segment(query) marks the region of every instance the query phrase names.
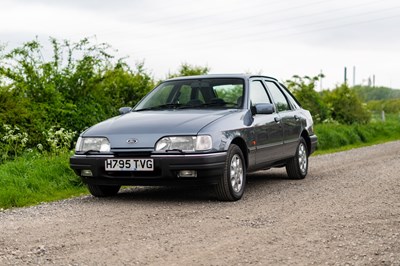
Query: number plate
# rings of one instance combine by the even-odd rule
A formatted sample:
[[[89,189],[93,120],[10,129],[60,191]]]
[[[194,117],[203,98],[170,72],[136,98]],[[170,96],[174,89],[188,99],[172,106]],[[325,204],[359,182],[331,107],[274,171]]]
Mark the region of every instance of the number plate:
[[[107,159],[105,162],[105,170],[108,171],[153,171],[154,169],[154,163],[153,159]]]

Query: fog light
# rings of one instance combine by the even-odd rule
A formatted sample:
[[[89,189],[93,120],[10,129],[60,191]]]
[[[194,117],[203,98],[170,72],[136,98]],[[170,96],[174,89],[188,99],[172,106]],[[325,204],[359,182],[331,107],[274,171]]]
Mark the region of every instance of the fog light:
[[[89,177],[93,176],[92,171],[90,170],[81,170],[81,176]]]
[[[178,177],[183,178],[193,178],[197,177],[197,171],[193,170],[181,170],[180,172],[179,170]]]

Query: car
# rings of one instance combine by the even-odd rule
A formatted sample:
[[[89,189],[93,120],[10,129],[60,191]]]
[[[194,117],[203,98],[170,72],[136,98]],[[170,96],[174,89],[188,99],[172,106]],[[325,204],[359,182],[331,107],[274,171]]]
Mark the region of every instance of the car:
[[[123,107],[119,109],[120,115],[109,119],[93,126],[82,133],[77,141],[74,155],[70,159],[70,166],[86,185],[92,195],[98,197],[112,196],[118,193],[121,186],[192,186],[207,185],[214,186],[217,198],[223,201],[235,201],[241,199],[245,190],[247,173],[274,167],[285,167],[289,179],[304,179],[308,173],[309,155],[315,151],[318,139],[313,130],[313,121],[310,112],[302,108],[288,89],[275,78],[258,75],[230,74],[228,75],[204,75],[174,78],[162,82],[133,107]]]

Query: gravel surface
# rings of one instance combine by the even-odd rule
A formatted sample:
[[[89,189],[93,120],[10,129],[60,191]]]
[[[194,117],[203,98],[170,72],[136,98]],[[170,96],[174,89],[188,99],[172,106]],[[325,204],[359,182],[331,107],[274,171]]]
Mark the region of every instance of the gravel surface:
[[[213,195],[213,191],[207,188],[186,189],[180,188],[135,188],[122,191],[117,197],[104,199],[87,196],[26,208],[13,209],[0,212],[0,265],[182,265],[395,265],[400,265],[400,141],[327,155],[311,157],[309,175],[303,180],[286,180],[284,169],[262,171],[248,176],[248,183],[243,200],[236,202],[218,202]]]

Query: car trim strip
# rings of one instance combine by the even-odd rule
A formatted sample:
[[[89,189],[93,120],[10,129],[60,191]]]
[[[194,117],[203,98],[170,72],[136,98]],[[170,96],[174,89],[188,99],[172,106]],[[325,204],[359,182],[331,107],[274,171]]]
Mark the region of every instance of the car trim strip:
[[[177,157],[182,157],[186,158],[191,157],[208,157],[210,158],[215,157],[224,156],[228,153],[226,152],[219,152],[217,153],[209,153],[203,154],[205,153],[199,154],[167,154],[165,155],[161,154],[151,155],[151,158],[163,158],[168,157],[166,158]]]

